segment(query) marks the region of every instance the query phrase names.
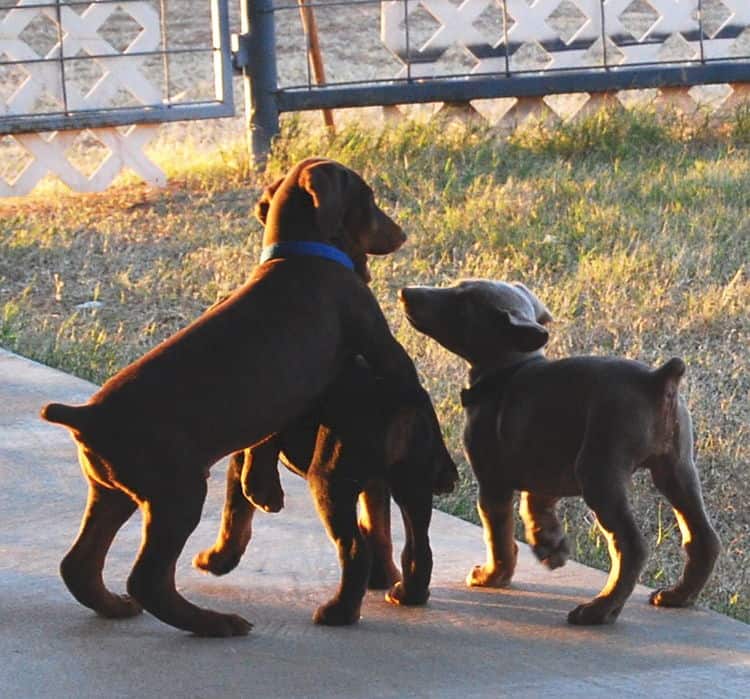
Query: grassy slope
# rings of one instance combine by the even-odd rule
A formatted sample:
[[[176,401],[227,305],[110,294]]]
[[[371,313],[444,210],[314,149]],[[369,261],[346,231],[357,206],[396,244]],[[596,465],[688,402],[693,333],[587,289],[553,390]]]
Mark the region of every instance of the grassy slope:
[[[0,345],[98,382],[198,315],[201,310],[242,281],[257,259],[261,229],[250,215],[261,186],[299,158],[315,153],[336,157],[362,172],[410,235],[409,245],[395,256],[373,261],[374,287],[396,333],[416,361],[437,406],[453,453],[461,455],[462,414],[456,398],[466,370],[460,361],[409,328],[396,308],[396,289],[407,283],[445,284],[469,276],[524,280],[556,315],[548,355],[615,353],[653,363],[681,355],[690,367],[683,388],[693,413],[705,497],[726,549],[703,598],[716,609],[750,621],[750,439],[749,369],[750,351],[750,154],[741,147],[750,140],[750,117],[741,111],[727,128],[692,131],[683,123],[642,113],[602,114],[578,125],[528,131],[505,141],[484,130],[406,124],[386,132],[349,129],[331,142],[290,122],[263,178],[250,173],[240,144],[206,154],[188,144],[166,144],[158,156],[171,175],[170,189],[154,193],[129,183],[102,196],[72,196],[53,191],[0,207]],[[636,477],[632,499],[652,553],[642,580],[651,585],[675,579],[680,569],[679,536],[673,517],[645,477]],[[606,547],[584,505],[571,500],[561,508],[578,559],[603,568],[608,566]],[[475,486],[464,463],[459,491],[441,502],[442,508],[473,520]],[[76,309],[76,305],[93,299],[104,303],[98,310]]]

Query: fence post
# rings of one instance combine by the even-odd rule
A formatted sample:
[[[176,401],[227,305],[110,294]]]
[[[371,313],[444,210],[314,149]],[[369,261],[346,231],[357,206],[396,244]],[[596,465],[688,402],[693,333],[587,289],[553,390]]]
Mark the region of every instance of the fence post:
[[[279,112],[276,101],[277,81],[276,51],[275,40],[274,0],[241,0],[241,42],[245,60],[241,61],[243,75],[245,112],[251,160],[258,167],[264,168],[273,138],[279,133]]]

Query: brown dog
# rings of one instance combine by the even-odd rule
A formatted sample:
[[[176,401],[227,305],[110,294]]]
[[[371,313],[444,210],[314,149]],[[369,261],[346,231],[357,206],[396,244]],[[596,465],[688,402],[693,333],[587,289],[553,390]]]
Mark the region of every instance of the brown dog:
[[[456,466],[446,450],[431,403],[420,408],[397,404],[361,357],[341,374],[310,412],[264,443],[233,454],[227,472],[227,488],[221,526],[214,546],[199,553],[192,561],[196,567],[216,575],[225,575],[237,566],[252,537],[252,522],[256,506],[266,511],[279,511],[284,501],[276,463],[279,456],[289,469],[307,479],[321,517],[339,553],[342,569],[342,584],[335,598],[315,611],[315,623],[337,625],[356,622],[365,586],[375,590],[392,587],[386,599],[398,604],[420,604],[427,600],[432,561],[427,535],[433,493],[451,492],[458,477]],[[406,543],[403,553],[405,579],[399,583],[399,570],[394,566],[390,525],[390,496],[392,489],[400,507],[406,530]],[[266,189],[254,212],[264,226],[280,180]],[[410,435],[399,465],[403,473],[394,471],[393,441],[396,434]],[[366,256],[357,258],[356,271],[367,284],[370,279]],[[317,460],[316,439],[329,460],[324,467]],[[352,494],[359,494],[358,518]]]
[[[369,254],[385,254],[398,248],[406,238],[398,225],[376,206],[371,189],[356,173],[332,161],[312,159],[299,163],[275,187],[263,243],[275,253],[255,270],[248,282],[227,299],[113,377],[84,406],[47,405],[41,413],[45,419],[68,426],[78,444],[81,464],[89,483],[89,499],[78,538],[60,566],[66,586],[81,603],[108,617],[130,617],[143,607],[168,624],[205,636],[246,634],[251,625],[240,617],[194,607],[175,590],[174,565],[187,539],[200,519],[209,469],[220,457],[265,439],[305,412],[352,356],[360,353],[378,373],[420,405],[428,402],[410,358],[392,336],[377,301],[358,275],[340,260],[342,251],[357,263]],[[142,546],[127,583],[129,597],[112,594],[103,585],[101,570],[113,536],[139,505],[145,521]],[[311,242],[322,244],[322,254],[297,251],[294,245]]]
[[[451,288],[407,287],[400,294],[410,324],[470,363],[470,387],[461,393],[466,415],[464,446],[480,486],[478,507],[487,543],[487,563],[475,567],[466,578],[469,585],[502,587],[510,583],[518,549],[513,539],[512,502],[514,490],[522,490],[521,510],[527,536],[537,557],[551,569],[564,564],[569,550],[555,509],[558,498],[582,494],[608,540],[612,567],[606,586],[595,599],[572,610],[567,620],[575,625],[613,623],[634,587],[648,554],[627,499],[628,483],[635,469],[648,468],[659,491],[671,502],[680,528],[688,561],[677,585],[654,592],[649,601],[657,606],[686,606],[693,602],[712,571],[721,545],[704,509],[698,476],[693,460],[691,418],[677,387],[686,367],[680,359],[671,359],[655,371],[636,361],[601,357],[577,357],[548,362],[541,349],[549,337],[544,325],[552,318],[545,306],[523,285],[484,281],[465,281]]]
[[[301,476],[306,477],[319,514],[336,548],[342,568],[341,584],[335,596],[314,613],[316,623],[332,625],[352,624],[359,619],[361,603],[369,580],[370,587],[382,587],[395,583],[385,598],[394,604],[423,605],[429,597],[432,558],[428,535],[433,493],[451,491],[457,477],[456,467],[445,448],[433,410],[404,404],[362,361],[356,360],[343,371],[310,413],[296,421],[276,437],[285,465]],[[199,554],[194,561],[196,566],[219,575],[236,567],[250,540],[254,508],[243,495],[239,479],[242,469],[243,453],[233,455],[228,475],[228,486],[222,527],[214,547]],[[398,572],[393,564],[389,514],[389,491],[401,509],[405,530],[405,544],[402,556],[403,580],[398,582]],[[363,506],[357,526],[357,497]]]

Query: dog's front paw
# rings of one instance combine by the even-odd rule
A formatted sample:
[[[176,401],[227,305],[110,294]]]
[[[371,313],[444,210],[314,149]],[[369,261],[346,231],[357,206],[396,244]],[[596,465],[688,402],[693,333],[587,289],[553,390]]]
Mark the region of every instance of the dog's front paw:
[[[140,603],[130,596],[126,594],[121,595],[111,594],[107,596],[106,601],[96,610],[99,615],[106,618],[117,619],[122,619],[134,617],[142,613],[143,609]]]
[[[333,599],[327,603],[318,607],[313,616],[314,623],[323,625],[336,626],[350,625],[356,623],[360,617],[360,609],[359,605],[354,606],[344,603],[338,599]]]
[[[257,508],[267,513],[276,513],[283,509],[284,503],[284,493],[278,481],[261,486],[257,484],[253,487],[243,491],[246,498]]]
[[[695,600],[695,595],[688,595],[676,588],[661,588],[652,593],[649,598],[650,605],[664,607],[684,607],[691,606]]]
[[[390,603],[395,605],[412,606],[418,606],[426,604],[429,598],[430,593],[428,588],[418,589],[407,589],[403,582],[399,581],[392,586],[385,596],[385,600]]]
[[[596,598],[591,602],[579,605],[569,613],[567,619],[569,624],[576,625],[598,625],[611,624],[615,622],[621,611],[623,605],[614,605],[608,600],[604,598]]]
[[[538,560],[544,565],[551,570],[564,566],[569,556],[570,551],[567,539],[564,537],[555,544],[547,543],[539,543],[533,547],[533,551]]]
[[[485,565],[476,565],[468,574],[466,578],[466,584],[470,587],[491,587],[500,588],[509,586],[513,574],[498,568],[490,568]]]
[[[234,614],[222,614],[213,612],[202,621],[199,628],[194,631],[195,635],[209,637],[222,637],[243,636],[248,634],[253,625],[242,617]]]
[[[224,549],[213,547],[197,553],[192,562],[194,567],[218,576],[224,575],[230,572],[238,565],[242,554],[227,548]]]

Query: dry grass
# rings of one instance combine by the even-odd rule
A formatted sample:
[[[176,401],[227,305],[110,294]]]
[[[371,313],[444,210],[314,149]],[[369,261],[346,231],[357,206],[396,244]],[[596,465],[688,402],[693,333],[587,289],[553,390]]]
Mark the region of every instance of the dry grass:
[[[204,153],[188,144],[171,143],[155,156],[172,177],[169,189],[155,193],[128,182],[104,195],[80,196],[50,190],[15,203],[0,204],[0,345],[98,382],[195,317],[211,303],[244,280],[258,257],[261,230],[250,214],[261,186],[297,159],[315,152],[340,159],[362,172],[410,234],[410,244],[395,256],[373,261],[374,287],[396,334],[414,358],[437,406],[451,450],[458,456],[463,418],[457,397],[466,370],[460,361],[409,328],[396,307],[396,289],[407,283],[446,284],[467,276],[524,280],[556,314],[548,355],[614,353],[654,363],[679,354],[690,367],[683,387],[696,423],[698,458],[707,503],[726,549],[702,599],[716,609],[750,621],[750,455],[749,432],[750,298],[750,154],[736,145],[750,141],[750,119],[744,110],[726,129],[708,128],[642,113],[604,113],[575,126],[530,130],[505,141],[483,129],[407,124],[384,132],[351,128],[331,141],[290,121],[264,176],[250,172],[241,143]],[[651,585],[676,578],[680,566],[679,535],[672,516],[645,478],[637,477],[632,491],[638,519],[653,551],[642,580]],[[607,552],[583,503],[570,499],[562,509],[577,559],[606,568]],[[459,491],[440,502],[442,508],[474,520],[474,483],[464,462]],[[77,308],[90,300],[103,304],[97,308]]]

